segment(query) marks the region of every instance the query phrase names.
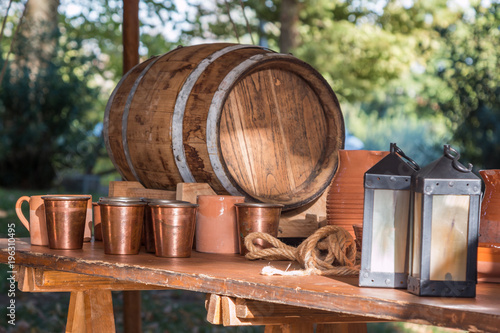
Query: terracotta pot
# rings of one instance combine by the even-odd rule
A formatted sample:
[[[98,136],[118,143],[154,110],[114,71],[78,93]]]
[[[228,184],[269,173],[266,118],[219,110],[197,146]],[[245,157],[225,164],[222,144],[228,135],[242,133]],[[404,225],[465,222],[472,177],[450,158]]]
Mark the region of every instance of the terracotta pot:
[[[199,206],[197,213],[195,237],[196,251],[208,253],[239,253],[239,239],[237,227],[236,211],[235,204],[244,202],[244,197],[238,196],[201,195],[196,199]]]
[[[337,225],[341,226],[351,233],[352,237],[356,237],[352,225],[363,224],[364,196],[364,173],[388,154],[388,151],[350,150],[339,150],[339,163],[337,171],[333,179],[327,195],[327,223],[331,225]]]
[[[493,282],[500,283],[500,243],[479,243],[478,250],[478,261],[477,266],[478,278],[478,282]]]
[[[481,207],[479,243],[500,243],[500,170],[480,170],[479,172],[485,183],[485,191]]]

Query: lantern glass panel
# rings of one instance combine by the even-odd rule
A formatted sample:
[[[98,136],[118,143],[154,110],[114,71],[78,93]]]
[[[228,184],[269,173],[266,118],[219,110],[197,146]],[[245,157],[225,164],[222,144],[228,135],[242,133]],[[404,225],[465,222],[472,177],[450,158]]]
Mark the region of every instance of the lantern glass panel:
[[[465,281],[467,264],[469,208],[470,196],[466,195],[434,195],[432,199],[432,223],[431,244],[430,267],[430,280],[438,280]]]
[[[416,192],[414,197],[413,228],[413,242],[412,255],[411,276],[416,278],[420,278],[421,265],[421,261],[422,225],[422,193]]]
[[[371,253],[371,270],[377,272],[385,272],[402,273],[406,272],[405,268],[407,235],[408,218],[409,214],[410,190],[380,190],[374,190],[373,225],[373,237]]]

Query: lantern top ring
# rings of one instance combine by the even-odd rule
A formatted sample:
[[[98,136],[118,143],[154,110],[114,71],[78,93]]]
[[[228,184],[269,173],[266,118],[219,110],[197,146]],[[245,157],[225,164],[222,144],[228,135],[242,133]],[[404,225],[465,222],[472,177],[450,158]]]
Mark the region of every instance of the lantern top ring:
[[[468,163],[468,167],[463,166],[459,161],[458,161],[460,157],[460,153],[453,148],[449,145],[444,145],[444,152],[445,156],[453,160],[452,164],[454,168],[461,172],[466,173],[471,172],[473,167],[471,163]]]
[[[391,143],[390,146],[390,151],[393,155],[393,153],[397,153],[399,155],[403,158],[407,160],[413,167],[413,168],[415,171],[419,171],[420,170],[420,166],[412,159],[405,154],[402,149],[398,147],[396,143]]]

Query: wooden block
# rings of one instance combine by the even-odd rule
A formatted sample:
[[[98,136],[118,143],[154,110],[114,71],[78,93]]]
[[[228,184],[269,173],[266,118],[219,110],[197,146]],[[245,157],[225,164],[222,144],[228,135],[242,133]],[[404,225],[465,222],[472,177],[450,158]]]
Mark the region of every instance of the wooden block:
[[[109,191],[108,195],[112,197],[122,196],[129,197],[144,197],[156,199],[167,199],[171,200],[175,199],[176,195],[175,191],[162,190],[154,189],[146,189],[143,185],[138,182],[132,181],[111,181],[109,187]]]
[[[222,315],[221,310],[222,312],[221,306],[222,308],[221,301],[221,296],[214,294],[207,294],[206,297],[205,303],[205,307],[207,311],[207,321],[213,324],[218,325],[222,324]]]
[[[280,304],[249,300],[217,295],[211,295],[209,301],[214,308],[211,310],[210,319],[214,322],[220,322],[218,318],[222,317],[222,325],[227,326],[271,325],[278,325],[283,332],[306,332],[313,323],[326,323],[377,322],[382,321],[379,319],[373,319],[368,317],[347,315],[326,311],[311,309]],[[220,309],[220,314],[217,313],[218,309]],[[307,323],[306,327],[301,324]]]
[[[291,321],[297,319],[319,323],[323,322],[330,323],[357,322],[378,322],[382,320],[368,317],[349,315],[331,312],[288,305],[243,299],[237,298],[235,301],[236,306],[235,311],[236,316],[240,319],[273,318],[277,319],[281,318],[282,322]]]
[[[326,224],[326,201],[329,188],[328,186],[327,188],[319,198],[311,203],[302,207],[289,211],[283,212],[281,216],[278,233],[278,237],[289,238],[306,238],[312,234],[322,225]]]
[[[27,292],[63,292],[94,289],[107,290],[168,290],[169,288],[135,283],[108,278],[58,271],[49,271],[27,267],[20,267],[18,273],[19,278],[18,282],[19,290]]]
[[[193,203],[197,203],[197,195],[216,195],[213,189],[206,183],[177,183],[176,199],[178,200],[187,201]]]

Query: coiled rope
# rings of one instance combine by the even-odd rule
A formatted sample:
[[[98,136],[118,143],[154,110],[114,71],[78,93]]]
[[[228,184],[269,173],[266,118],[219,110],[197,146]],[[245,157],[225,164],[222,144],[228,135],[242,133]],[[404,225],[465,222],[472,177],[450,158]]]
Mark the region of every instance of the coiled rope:
[[[265,275],[334,275],[338,276],[355,275],[359,274],[359,265],[356,261],[357,257],[355,241],[349,232],[339,226],[329,225],[319,229],[305,240],[296,248],[285,244],[274,237],[266,233],[256,232],[250,234],[245,237],[245,245],[249,252],[244,256],[250,260],[264,259],[267,260],[288,260],[297,261],[304,269],[297,271],[279,270],[272,267],[265,267],[261,273]],[[258,248],[253,242],[256,239],[262,239],[269,243],[274,247],[262,249]]]

